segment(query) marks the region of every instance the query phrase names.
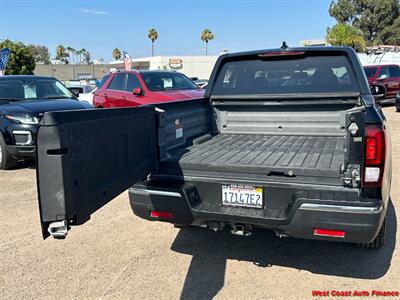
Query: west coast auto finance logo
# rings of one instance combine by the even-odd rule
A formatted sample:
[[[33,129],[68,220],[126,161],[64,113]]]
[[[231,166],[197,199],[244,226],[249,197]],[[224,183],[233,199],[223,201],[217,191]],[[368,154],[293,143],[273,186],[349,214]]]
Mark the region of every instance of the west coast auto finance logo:
[[[396,300],[400,295],[400,291],[398,290],[391,290],[393,291],[387,290],[312,290],[312,296],[317,298],[321,297],[339,297],[337,298],[346,297],[385,297],[389,298],[392,297],[396,297]]]

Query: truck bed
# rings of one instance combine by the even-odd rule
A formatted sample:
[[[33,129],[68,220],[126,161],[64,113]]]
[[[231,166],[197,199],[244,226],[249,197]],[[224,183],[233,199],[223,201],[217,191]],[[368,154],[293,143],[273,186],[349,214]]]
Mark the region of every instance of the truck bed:
[[[186,148],[176,149],[171,158],[167,159],[167,164],[178,164],[183,174],[197,174],[207,172],[250,173],[274,177],[281,176],[294,178],[298,176],[340,177],[340,170],[345,158],[345,138],[337,136],[310,136],[288,135],[263,135],[241,134],[219,134],[200,144],[196,144]]]

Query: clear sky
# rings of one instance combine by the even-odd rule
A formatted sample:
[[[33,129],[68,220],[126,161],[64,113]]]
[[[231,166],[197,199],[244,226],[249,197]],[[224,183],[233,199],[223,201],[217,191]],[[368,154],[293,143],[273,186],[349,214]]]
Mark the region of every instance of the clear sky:
[[[328,14],[330,0],[180,0],[140,0],[136,1],[116,0],[0,0],[0,39],[8,38],[15,40],[47,46],[53,56],[57,45],[71,46],[76,49],[84,48],[90,52],[93,58],[103,58],[107,62],[111,60],[112,49],[117,48],[128,51],[132,57],[151,56],[151,44],[147,36],[148,29],[153,27],[160,33],[155,48],[156,55],[204,55],[204,45],[200,39],[200,32],[207,27],[215,33],[215,39],[209,43],[209,54],[218,54],[223,49],[227,49],[231,52],[245,50],[279,47],[284,39],[291,46],[298,46],[300,40],[324,38],[326,32],[326,28],[333,25],[334,21]]]

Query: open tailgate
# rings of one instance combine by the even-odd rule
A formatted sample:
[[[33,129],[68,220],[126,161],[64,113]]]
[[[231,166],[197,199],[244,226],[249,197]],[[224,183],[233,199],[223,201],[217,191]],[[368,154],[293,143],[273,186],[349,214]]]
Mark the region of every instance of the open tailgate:
[[[155,112],[153,107],[138,107],[132,108],[82,110],[46,113],[42,119],[37,138],[37,183],[41,225],[44,239],[50,234],[56,237],[65,237],[70,224],[81,224],[88,220],[91,214],[110,201],[133,184],[144,178],[157,167],[157,146]]]

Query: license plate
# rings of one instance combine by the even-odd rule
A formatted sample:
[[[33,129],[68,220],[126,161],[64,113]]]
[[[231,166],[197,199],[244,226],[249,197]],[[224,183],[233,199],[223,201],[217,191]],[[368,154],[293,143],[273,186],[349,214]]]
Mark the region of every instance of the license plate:
[[[263,188],[254,186],[242,185],[222,185],[222,205],[225,206],[248,207],[249,208],[263,208]]]

